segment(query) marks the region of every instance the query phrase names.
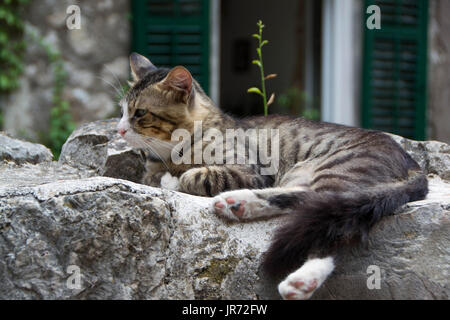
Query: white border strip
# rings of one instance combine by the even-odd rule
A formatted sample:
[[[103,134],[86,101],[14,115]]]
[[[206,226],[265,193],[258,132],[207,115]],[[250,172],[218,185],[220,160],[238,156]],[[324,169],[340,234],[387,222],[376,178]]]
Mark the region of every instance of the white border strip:
[[[355,81],[354,72],[354,51],[355,49],[353,41],[354,32],[353,17],[353,0],[323,0],[323,23],[322,46],[322,121],[338,123],[348,125],[357,125],[357,113],[355,109],[354,92]]]
[[[213,101],[218,107],[220,103],[220,54],[221,32],[221,0],[212,0],[210,3],[210,78],[210,96]]]

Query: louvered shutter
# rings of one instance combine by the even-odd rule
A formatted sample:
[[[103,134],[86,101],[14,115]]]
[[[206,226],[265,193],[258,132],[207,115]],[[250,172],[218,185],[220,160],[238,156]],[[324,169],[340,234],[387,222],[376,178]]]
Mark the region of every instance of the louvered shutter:
[[[207,94],[209,90],[209,0],[132,0],[133,22],[133,50],[150,58],[153,63],[160,67],[173,67],[177,65],[182,65],[186,67],[200,84]]]
[[[428,0],[366,0],[364,9],[373,4],[378,5],[381,10],[381,30],[370,30],[364,26],[363,77],[362,108],[362,123],[363,127],[385,131],[420,140],[424,140],[426,136],[426,80],[427,46]],[[370,14],[365,14],[365,22]]]

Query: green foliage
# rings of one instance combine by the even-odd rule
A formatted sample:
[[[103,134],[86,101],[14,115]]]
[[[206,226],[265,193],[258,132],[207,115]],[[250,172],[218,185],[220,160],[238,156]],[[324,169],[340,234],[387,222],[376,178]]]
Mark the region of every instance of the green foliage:
[[[258,58],[252,61],[252,63],[258,66],[260,70],[261,78],[261,89],[256,87],[249,88],[247,92],[250,93],[254,93],[259,95],[262,97],[264,106],[264,115],[267,116],[268,114],[268,107],[274,100],[275,95],[273,93],[267,102],[266,88],[265,81],[272,78],[276,78],[276,74],[272,74],[266,77],[265,78],[264,70],[262,53],[262,49],[264,45],[268,44],[268,40],[263,40],[262,35],[263,29],[265,26],[260,19],[257,23],[258,29],[258,34],[251,35],[258,40],[258,48],[256,49]]]
[[[300,115],[311,120],[320,120],[320,111],[317,109],[310,109],[306,108],[306,103],[308,98],[305,92],[300,91],[299,88],[291,87],[277,99],[277,104],[287,112],[287,113]],[[266,86],[265,81],[271,79],[276,78],[277,74],[270,74],[265,77],[262,53],[262,47],[270,42],[263,39],[263,30],[265,26],[260,19],[257,23],[258,33],[251,35],[258,40],[257,54],[257,58],[251,62],[260,68],[261,80],[261,88],[256,87],[252,87],[247,90],[248,93],[254,93],[259,95],[262,97],[264,106],[264,115],[268,116],[268,107],[275,101],[275,94],[273,93],[267,101]]]
[[[277,100],[277,104],[287,113],[291,114],[300,115],[306,118],[313,120],[320,120],[320,110],[313,108],[306,108],[307,102],[311,102],[311,98],[307,94],[296,87],[291,87],[286,90],[283,94],[281,94]]]
[[[53,79],[52,105],[50,111],[50,122],[48,134],[47,136],[41,138],[44,144],[51,149],[56,159],[58,159],[63,145],[69,136],[75,128],[70,111],[69,103],[63,99],[63,95],[66,84],[67,73],[64,69],[64,62],[59,51],[51,46],[50,44],[45,42],[43,38],[31,30],[27,30],[27,32],[33,40],[35,40],[46,53],[52,69]]]
[[[30,1],[28,0],[2,0],[0,3],[0,94],[8,93],[19,86],[19,78],[23,71],[23,55],[26,47],[25,42],[23,39],[24,25],[22,18],[21,18],[24,6]],[[2,127],[2,122],[1,109],[0,112],[0,130]]]
[[[303,110],[302,116],[308,119],[315,120],[315,121],[319,121],[320,119],[320,111],[318,109],[314,108],[315,109],[308,109],[304,111]]]
[[[23,70],[23,64],[22,60],[25,47],[25,43],[23,39],[24,24],[21,17],[24,6],[30,0],[3,0],[0,4],[0,71],[0,93],[8,92],[17,88],[19,84],[19,78]]]
[[[69,103],[63,99],[63,93],[66,83],[67,76],[64,68],[64,64],[60,53],[49,44],[44,41],[42,37],[29,30],[26,30],[25,25],[21,17],[26,4],[30,2],[29,0],[1,0],[0,5],[0,94],[9,93],[19,87],[19,80],[24,68],[23,61],[23,56],[26,48],[26,44],[23,36],[25,32],[35,41],[41,46],[46,53],[52,69],[53,79],[53,84],[52,105],[50,113],[50,125],[48,135],[41,137],[42,142],[51,149],[56,158],[58,159],[62,146],[75,127],[69,109]],[[2,116],[0,112],[0,129],[2,126]]]

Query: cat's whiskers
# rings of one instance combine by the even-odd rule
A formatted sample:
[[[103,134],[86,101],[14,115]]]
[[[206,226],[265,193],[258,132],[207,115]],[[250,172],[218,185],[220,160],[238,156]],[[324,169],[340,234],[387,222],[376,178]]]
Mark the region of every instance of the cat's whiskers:
[[[161,160],[169,172],[170,170],[164,157],[162,157],[160,153],[156,150],[158,146],[152,146],[152,142],[154,143],[155,141],[148,141],[152,137],[145,136],[141,134],[134,132],[129,134],[128,135],[128,139],[132,141],[137,147],[149,150]],[[161,144],[162,145],[159,146],[164,147],[169,151],[169,147]]]
[[[96,77],[103,81],[107,84],[111,86],[116,92],[117,95],[121,98],[124,94],[124,92],[119,90],[119,89],[110,82],[102,77],[100,76],[98,76]]]
[[[170,173],[170,171],[169,166],[168,166],[166,161],[164,159],[149,143],[144,140],[142,140],[142,142],[146,148],[147,148],[153,153],[162,161],[164,165]]]
[[[168,166],[165,160],[157,150],[166,149],[170,155],[173,148],[173,145],[168,144],[170,143],[165,143],[168,145],[164,145],[165,142],[158,139],[155,139],[151,137],[144,137],[148,139],[143,139],[143,141],[151,150],[153,152],[159,157],[169,171],[170,171]],[[154,146],[151,145],[154,144]],[[149,140],[151,141],[146,141]]]
[[[140,134],[139,133],[140,138],[147,142],[148,143],[155,144],[157,148],[158,147],[164,148],[167,150],[171,151],[175,145],[171,143],[165,141],[152,137],[147,136]]]
[[[121,91],[121,96],[124,96],[125,95],[125,91],[124,87],[120,81],[120,80],[116,74],[106,65],[104,65],[109,72],[111,73],[118,83],[119,86]]]
[[[151,137],[145,136],[143,136],[143,139],[149,142],[157,144],[159,146],[164,147],[171,150],[174,146],[173,144]]]

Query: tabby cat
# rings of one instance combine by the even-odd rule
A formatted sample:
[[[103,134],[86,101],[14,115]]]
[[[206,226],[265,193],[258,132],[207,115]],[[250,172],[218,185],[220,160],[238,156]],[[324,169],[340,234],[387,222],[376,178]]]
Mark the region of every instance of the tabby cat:
[[[288,276],[277,287],[283,299],[308,299],[333,271],[336,249],[343,245],[366,240],[370,228],[384,216],[393,213],[395,209],[408,202],[424,199],[428,191],[427,179],[416,162],[389,136],[380,132],[286,116],[255,117],[244,119],[235,119],[218,109],[184,67],[179,66],[172,69],[157,68],[146,58],[134,52],[130,57],[131,70],[135,81],[128,92],[120,102],[123,114],[118,126],[118,132],[134,147],[149,151],[147,173],[143,183],[165,187],[196,195],[213,197],[213,211],[218,215],[227,219],[242,221],[277,215],[288,215],[289,222],[277,231],[268,250],[264,256],[262,267],[269,276]],[[276,172],[269,175],[261,174],[262,163],[259,156],[256,163],[212,164],[206,161],[176,164],[172,161],[175,145],[180,141],[172,141],[172,136],[176,129],[184,129],[192,136],[187,149],[192,150],[199,147],[204,150],[214,142],[205,143],[205,136],[195,137],[195,121],[201,121],[203,132],[208,128],[213,128],[225,134],[227,129],[276,129],[279,134],[279,151],[279,164]],[[270,151],[272,145],[270,141],[265,141]],[[224,153],[231,151],[225,148]]]

